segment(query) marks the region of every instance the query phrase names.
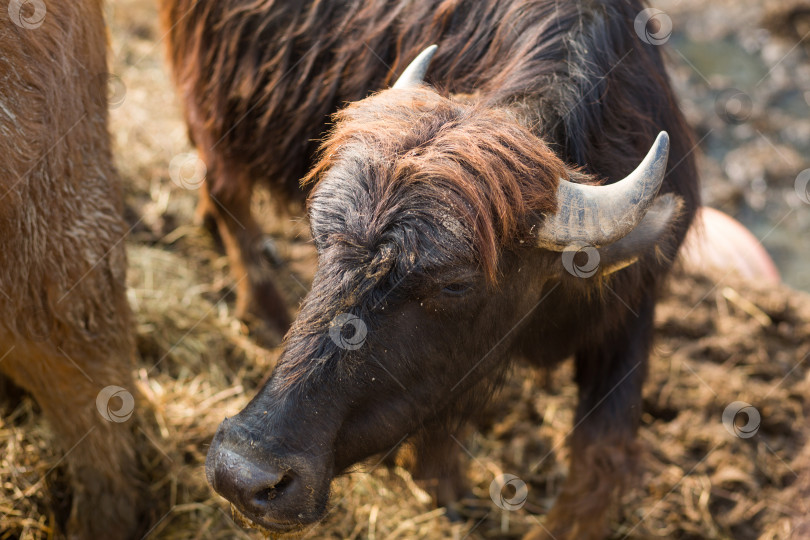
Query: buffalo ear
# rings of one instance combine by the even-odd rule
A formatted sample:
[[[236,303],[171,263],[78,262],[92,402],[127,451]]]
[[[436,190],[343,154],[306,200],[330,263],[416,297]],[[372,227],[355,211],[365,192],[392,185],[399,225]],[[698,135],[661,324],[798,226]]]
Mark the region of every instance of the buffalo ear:
[[[683,200],[675,195],[669,193],[658,197],[640,223],[629,233],[617,241],[598,249],[600,260],[601,275],[609,275],[634,263],[644,256],[654,254],[658,257],[673,257],[675,253],[670,253],[664,247],[670,243],[674,225],[682,210]]]

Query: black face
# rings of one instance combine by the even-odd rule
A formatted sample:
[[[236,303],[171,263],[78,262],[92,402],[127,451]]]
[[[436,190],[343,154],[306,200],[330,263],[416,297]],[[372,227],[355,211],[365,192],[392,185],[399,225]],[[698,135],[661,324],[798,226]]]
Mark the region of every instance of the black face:
[[[474,246],[472,228],[466,210],[427,183],[381,189],[365,164],[374,160],[361,155],[332,168],[316,190],[311,205],[312,228],[319,254],[319,264],[312,288],[287,339],[286,348],[272,377],[246,408],[220,426],[208,455],[207,473],[210,484],[255,523],[274,530],[295,530],[324,516],[331,478],[363,459],[391,448],[425,424],[459,415],[470,397],[465,392],[494,372],[523,318],[541,298],[555,255],[532,249],[503,254],[497,287],[485,279]]]

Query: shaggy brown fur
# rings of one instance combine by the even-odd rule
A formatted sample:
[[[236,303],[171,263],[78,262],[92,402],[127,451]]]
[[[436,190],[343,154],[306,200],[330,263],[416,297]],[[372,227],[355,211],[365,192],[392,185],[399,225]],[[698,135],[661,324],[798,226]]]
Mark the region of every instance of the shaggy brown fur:
[[[70,538],[127,538],[136,536],[142,497],[135,459],[134,418],[120,424],[103,419],[97,408],[97,396],[104,387],[114,384],[135,392],[130,370],[134,351],[132,325],[125,290],[126,261],[119,176],[113,167],[107,125],[106,34],[100,0],[45,1],[44,22],[37,28],[21,28],[4,15],[0,19],[0,203],[0,372],[31,393],[37,400],[63,448],[73,487],[73,509],[66,527]],[[24,4],[22,16],[30,20],[34,15],[31,3]],[[120,410],[121,403],[114,399],[108,404],[111,411]]]
[[[312,185],[338,160],[350,155],[358,146],[375,148],[379,163],[391,163],[391,168],[370,166],[376,175],[368,189],[379,190],[380,213],[388,211],[400,204],[405,193],[423,186],[443,198],[443,204],[461,211],[460,230],[475,232],[471,241],[490,281],[496,282],[498,257],[502,248],[530,238],[528,214],[553,212],[557,208],[556,188],[560,178],[569,179],[567,167],[541,140],[516,121],[514,115],[505,109],[473,105],[442,97],[431,90],[414,89],[410,94],[383,92],[367,103],[350,105],[334,116],[335,126],[321,151],[323,157],[304,179],[304,186]],[[389,224],[384,220],[374,220],[375,227],[384,228]],[[376,232],[368,229],[367,233],[370,237]]]
[[[493,391],[510,359],[519,355],[546,367],[574,355],[581,397],[572,442],[572,475],[546,525],[557,538],[598,538],[604,534],[608,508],[631,465],[657,292],[699,204],[692,139],[669,86],[659,48],[638,39],[632,22],[644,6],[637,0],[463,2],[459,0],[220,1],[164,0],[163,13],[176,80],[184,99],[191,135],[211,168],[209,208],[225,223],[220,205],[243,222],[254,182],[266,182],[279,201],[298,201],[312,188],[309,209],[320,262],[315,282],[288,337],[278,368],[252,404],[220,427],[209,454],[208,473],[213,485],[261,524],[292,530],[323,515],[330,476],[416,432],[422,441],[441,441]],[[640,250],[638,262],[616,273],[591,280],[573,278],[560,269],[560,255],[532,248],[527,236],[555,203],[556,177],[569,175],[576,181],[617,181],[638,165],[659,130],[668,130],[673,144],[662,193],[676,196],[679,209],[653,247]],[[413,58],[431,42],[439,47],[426,79],[434,89],[372,93],[388,86]],[[368,339],[359,351],[341,351],[326,334],[330,321],[341,312],[354,314],[368,323]],[[233,255],[248,276],[255,274],[257,228],[247,224],[248,235],[231,223]],[[341,113],[303,192],[296,182],[312,162],[329,114],[347,101],[361,100]],[[234,463],[256,468],[254,480],[289,471],[276,498],[275,484],[254,485],[227,472]],[[454,466],[426,466],[448,453],[437,443],[415,459],[423,470],[454,471]],[[252,497],[273,492],[270,500]]]
[[[555,211],[557,183],[572,174],[583,180],[587,177],[567,168],[540,139],[518,123],[509,110],[475,105],[443,97],[426,88],[384,93],[350,106],[335,115],[335,126],[322,149],[323,156],[304,180],[305,185],[316,184],[336,162],[350,162],[355,166],[340,171],[347,177],[332,178],[332,186],[348,186],[353,178],[364,178],[362,194],[352,193],[350,199],[343,193],[326,187],[318,192],[327,205],[311,201],[312,210],[326,212],[313,226],[316,244],[340,243],[354,250],[357,265],[343,268],[333,291],[338,302],[315,310],[302,310],[293,325],[292,336],[308,336],[326,333],[331,320],[340,309],[347,310],[364,301],[373,302],[401,276],[418,277],[433,264],[438,265],[462,244],[473,252],[468,262],[481,265],[491,290],[497,287],[501,251],[522,243],[532,243],[531,226],[540,214]],[[300,378],[313,375],[306,367],[312,354],[298,354],[279,366],[278,377],[287,388],[300,383]],[[439,204],[444,210],[433,216],[435,208],[424,205],[423,198]],[[405,230],[413,231],[413,239],[402,240],[398,237]]]

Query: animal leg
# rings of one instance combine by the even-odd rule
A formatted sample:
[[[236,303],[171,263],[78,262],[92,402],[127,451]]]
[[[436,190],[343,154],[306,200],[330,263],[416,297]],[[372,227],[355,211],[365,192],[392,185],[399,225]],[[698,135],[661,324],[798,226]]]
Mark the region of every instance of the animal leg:
[[[468,489],[460,457],[461,449],[454,439],[461,440],[459,432],[454,432],[438,427],[431,427],[425,429],[416,436],[412,444],[410,460],[407,466],[417,484],[429,494],[437,506],[449,507],[457,502],[467,493]]]
[[[127,398],[134,392],[128,357],[117,358],[96,352],[90,344],[83,350],[60,350],[44,344],[17,344],[0,367],[14,382],[32,394],[48,419],[62,450],[74,488],[71,514],[66,528],[68,539],[106,538],[137,538],[146,524],[141,521],[147,518],[139,512],[146,507],[145,489],[136,460],[135,416],[137,404]],[[112,385],[123,388],[126,393],[102,395],[103,408],[97,406],[101,390]],[[102,412],[112,419],[105,419]]]
[[[274,284],[264,254],[264,235],[252,215],[250,208],[252,189],[249,183],[244,180],[233,182],[229,179],[204,189],[198,209],[198,216],[210,215],[214,218],[228,257],[231,273],[236,282],[237,299],[236,306],[236,317],[250,322],[251,316],[257,317],[284,335],[291,324],[285,303]],[[217,185],[222,185],[224,189],[217,189]]]
[[[653,301],[646,300],[637,318],[631,314],[625,328],[612,335],[603,343],[578,352],[576,356],[576,378],[579,388],[579,399],[575,422],[576,427],[570,439],[571,451],[568,477],[558,498],[548,516],[545,529],[539,528],[530,532],[524,540],[537,540],[546,538],[587,540],[604,538],[608,534],[607,523],[611,507],[619,498],[633,476],[639,453],[635,437],[641,414],[642,392],[652,334]]]

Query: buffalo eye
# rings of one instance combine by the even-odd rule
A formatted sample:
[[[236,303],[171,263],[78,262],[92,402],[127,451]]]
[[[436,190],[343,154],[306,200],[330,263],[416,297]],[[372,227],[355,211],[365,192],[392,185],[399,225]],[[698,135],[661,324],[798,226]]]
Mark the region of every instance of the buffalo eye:
[[[443,295],[454,297],[459,297],[464,295],[468,292],[473,288],[471,284],[465,283],[453,283],[444,287],[441,291]]]

